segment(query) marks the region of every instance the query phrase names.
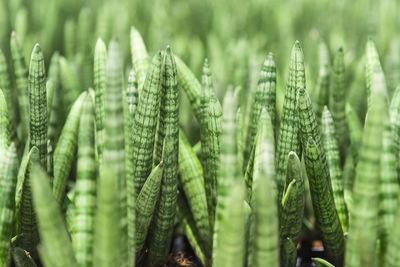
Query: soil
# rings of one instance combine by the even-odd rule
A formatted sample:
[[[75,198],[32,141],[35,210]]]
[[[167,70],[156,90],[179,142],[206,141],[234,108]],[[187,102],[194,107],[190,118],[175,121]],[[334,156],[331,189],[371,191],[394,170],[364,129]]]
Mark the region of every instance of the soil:
[[[170,257],[169,263],[163,266],[164,267],[204,267],[200,261],[196,256],[191,248],[187,239],[184,235],[180,235],[175,238],[173,247],[173,251]],[[315,266],[312,262],[311,258],[317,257],[320,258],[325,258],[325,254],[322,245],[322,241],[317,240],[310,242],[303,242],[298,248],[298,252],[297,267],[313,267]]]

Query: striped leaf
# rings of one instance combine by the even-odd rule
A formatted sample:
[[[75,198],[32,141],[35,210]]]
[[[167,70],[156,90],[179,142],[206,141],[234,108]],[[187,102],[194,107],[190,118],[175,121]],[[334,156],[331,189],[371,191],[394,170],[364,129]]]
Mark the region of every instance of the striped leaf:
[[[317,223],[322,235],[322,239],[328,258],[337,265],[341,265],[343,260],[344,244],[343,232],[335,205],[330,176],[325,154],[322,144],[318,125],[311,105],[311,101],[306,91],[301,88],[298,98],[298,105],[300,124],[301,140],[305,157],[305,162],[310,188],[312,203]]]
[[[299,158],[294,152],[290,152],[288,156],[287,165],[285,188],[282,201],[280,204],[282,205],[282,212],[280,218],[281,266],[295,266],[297,258],[297,244],[299,240],[302,228],[304,212],[305,194],[304,178],[302,172],[302,167]]]
[[[104,139],[103,135],[104,129],[103,123],[104,119],[104,93],[106,86],[106,78],[105,74],[106,68],[107,53],[105,45],[103,41],[99,38],[96,43],[94,55],[94,79],[95,101],[96,127],[96,145],[98,157],[101,161],[102,155]]]
[[[0,262],[3,264],[8,262],[10,253],[10,242],[12,234],[13,223],[15,203],[15,197],[14,199],[17,177],[18,161],[16,148],[13,142],[7,150],[0,149]]]
[[[400,143],[400,86],[398,86],[395,91],[393,95],[389,109],[389,115],[390,123],[392,130],[393,134],[392,136],[394,144],[394,154],[395,152],[397,162],[399,161]],[[398,179],[400,179],[400,164],[397,169],[398,175]]]
[[[182,60],[179,57],[175,56],[175,59],[178,71],[178,81],[179,85],[186,95],[190,103],[195,116],[198,122],[202,121],[201,120],[201,111],[200,107],[201,97],[201,85],[195,76]]]
[[[343,232],[347,232],[348,219],[348,215],[347,210],[344,199],[343,183],[343,179],[342,172],[340,166],[339,149],[335,133],[334,121],[327,107],[325,106],[323,111],[322,120],[323,146],[326,153],[326,158],[329,169],[331,183],[336,209],[339,217]]]
[[[266,122],[261,118],[265,117],[269,119],[265,107],[260,115],[259,123],[259,127],[265,129],[257,131],[254,168],[254,179],[253,184],[251,202],[252,211],[250,219],[250,237],[248,266],[279,266],[279,252],[278,215],[276,203],[275,168],[274,155],[275,155],[274,136],[266,133],[269,131],[272,132],[272,126],[270,121],[264,124],[260,123],[261,121]]]
[[[27,175],[28,167],[32,153],[33,153],[38,150],[36,149],[30,149],[29,151],[29,140],[27,140],[25,147],[19,167],[17,177],[17,179],[15,197],[16,220],[18,224],[19,222],[19,211],[21,202],[22,192],[24,181]],[[16,228],[18,228],[18,226],[16,223]]]
[[[124,123],[124,128],[125,150],[125,161],[126,175],[129,176],[133,169],[134,168],[132,160],[132,144],[133,146],[132,135],[134,115],[137,106],[138,98],[138,91],[137,84],[136,75],[133,69],[129,72],[128,83],[125,90],[123,94],[123,101]],[[126,179],[134,179],[131,177],[127,177]]]
[[[346,93],[345,82],[344,59],[343,49],[340,47],[335,56],[332,73],[331,94],[330,107],[332,114],[335,131],[337,142],[339,149],[341,162],[344,162],[344,158],[348,141],[348,132],[345,114],[345,106],[346,101],[345,97]]]
[[[236,114],[237,102],[231,87],[226,94],[223,103],[223,108],[221,145],[220,164],[218,170],[218,192],[216,214],[216,218],[213,235],[213,266],[234,266],[241,265],[244,261],[244,252],[245,218],[243,205],[244,195],[244,189],[242,184],[241,169],[239,165],[236,140],[237,136]]]
[[[123,94],[123,102],[124,124],[124,129],[125,151],[125,157],[126,181],[133,180],[135,177],[128,177],[132,172],[134,168],[132,160],[133,155],[132,152],[133,149],[132,146],[133,145],[132,136],[134,113],[136,109],[138,98],[138,91],[136,78],[134,70],[131,70],[128,79],[128,84]],[[136,237],[134,236],[128,236],[128,248],[130,252],[134,248],[135,244],[133,243]],[[134,220],[127,221],[128,229],[134,229]],[[131,254],[130,260],[134,259],[133,254]],[[133,231],[129,231],[130,235],[134,233]],[[147,235],[147,228],[146,233]]]
[[[382,67],[380,62],[379,55],[374,42],[371,38],[367,42],[366,46],[365,59],[366,57],[365,64],[366,75],[367,95],[368,107],[369,109],[372,102],[373,94],[373,86],[372,86],[375,69],[379,70],[379,72],[383,72]]]
[[[286,166],[286,161],[288,153],[292,151],[300,156],[299,129],[298,125],[299,121],[296,108],[297,104],[296,98],[299,90],[301,89],[305,89],[305,78],[304,57],[299,43],[297,40],[292,49],[289,67],[289,74],[286,89],[281,118],[280,130],[278,139],[276,163],[277,173],[278,204],[281,201],[284,185]]]
[[[380,164],[382,148],[382,135],[387,117],[386,87],[380,66],[375,65],[372,75],[371,88],[371,95],[372,97],[365,125],[359,159],[356,171],[356,177],[353,190],[353,203],[351,208],[349,237],[346,248],[346,266],[377,266],[376,255],[376,243],[369,240],[376,240],[377,236],[377,220],[379,205],[379,197],[380,191],[378,189],[380,185]]]
[[[127,242],[125,238],[127,229],[126,185],[125,166],[125,156],[124,129],[123,106],[122,96],[123,92],[123,65],[122,52],[118,42],[114,39],[110,41],[106,65],[106,89],[104,93],[104,140],[103,161],[102,165],[108,165],[108,168],[112,169],[119,190],[121,211],[120,213],[121,217],[120,219],[123,236],[121,237],[123,245]],[[121,256],[124,260],[128,248],[124,246],[121,246],[122,251],[120,251]],[[130,251],[133,253],[134,249],[130,247]]]
[[[211,228],[213,229],[214,222],[217,192],[217,173],[220,150],[221,121],[222,112],[220,103],[214,93],[212,75],[207,60],[206,60],[203,67],[203,72],[202,83],[203,89],[201,103],[202,120],[200,129],[201,139],[201,146],[203,162],[205,194],[207,199],[207,204]]]
[[[129,237],[130,246],[135,248],[137,253],[142,249],[146,239],[148,231],[155,209],[157,203],[159,199],[162,177],[164,168],[162,160],[160,164],[155,167],[150,174],[142,188],[135,203],[136,215],[135,221],[132,223],[136,223],[134,235]]]
[[[66,187],[71,168],[74,161],[77,145],[80,118],[84,100],[87,94],[86,92],[83,92],[75,102],[72,106],[66,121],[64,125],[63,129],[54,153],[54,172],[53,193],[55,198],[61,207],[64,200]]]
[[[158,125],[156,136],[154,151],[153,161],[153,165],[158,164],[161,160],[163,148],[164,137],[171,134],[178,135],[179,130],[177,127],[178,119],[177,115],[179,111],[179,105],[178,107],[179,98],[179,93],[177,85],[177,73],[176,64],[171,51],[169,47],[167,47],[165,55],[164,55],[162,71],[162,90],[159,120]]]
[[[252,149],[245,174],[244,180],[248,189],[249,195],[249,199],[251,198],[252,186],[254,172],[255,154],[258,146],[262,145],[262,142],[264,142],[264,139],[268,137],[270,143],[271,141],[273,146],[275,148],[274,136],[273,128],[270,117],[267,110],[263,108],[260,115],[259,119],[257,123],[257,132],[255,138],[255,142],[252,146]],[[275,149],[273,151],[275,156]],[[275,164],[274,167],[275,169]]]
[[[36,211],[34,208],[32,201],[33,201],[32,192],[32,177],[34,173],[33,168],[34,164],[40,164],[39,150],[35,147],[31,147],[29,154],[29,160],[26,172],[24,173],[24,177],[21,186],[21,198],[19,206],[19,221],[18,230],[22,237],[21,243],[21,247],[31,253],[32,256],[35,260],[38,257],[36,247],[39,242],[39,236],[37,222],[35,213]]]
[[[162,56],[160,51],[154,57],[151,66],[141,93],[139,96],[139,101],[134,116],[132,135],[132,142],[131,163],[133,167],[131,173],[127,173],[127,208],[128,230],[128,237],[135,237],[135,224],[133,223],[135,219],[135,200],[152,169],[153,155],[153,151],[155,140],[156,129],[160,103],[161,81],[161,70]]]
[[[39,157],[42,168],[47,168],[47,105],[46,101],[47,97],[46,91],[44,58],[39,44],[36,44],[32,52],[29,70],[28,83],[29,107],[29,115],[30,113],[29,123],[30,149],[34,146],[38,148],[39,152]]]
[[[2,50],[0,50],[0,87],[3,92],[5,100],[8,106],[8,112],[9,122],[8,129],[10,137],[12,140],[16,138],[16,125],[18,121],[18,106],[16,100],[16,94],[11,86],[8,70],[7,62]]]
[[[140,34],[136,28],[132,26],[130,32],[130,48],[132,60],[131,62],[136,73],[137,77],[139,92],[141,92],[143,86],[145,81],[147,72],[149,68],[149,60],[145,44]]]
[[[51,102],[47,101],[48,113],[48,130],[47,134],[48,138],[51,142],[54,147],[57,142],[62,128],[62,124],[65,118],[66,114],[65,115],[61,106],[61,96],[60,65],[59,60],[60,56],[58,52],[56,52],[52,55],[49,67],[48,76],[51,81],[53,85],[54,90],[52,100]]]
[[[160,201],[155,214],[154,223],[154,228],[151,236],[150,247],[150,265],[156,265],[161,263],[167,258],[170,248],[170,244],[172,240],[173,228],[175,220],[178,178],[179,127],[178,123],[179,117],[179,91],[177,85],[177,71],[174,57],[171,50],[168,46],[164,55],[164,61],[162,71],[162,92],[158,130],[156,138],[154,162],[158,162],[160,158],[157,148],[159,144],[160,140],[165,140],[165,148],[163,160],[164,164],[164,169],[162,181]]]
[[[126,93],[128,108],[129,114],[132,121],[133,118],[133,114],[134,114],[137,107],[138,101],[138,84],[136,72],[132,69],[129,74],[128,79],[128,84],[126,89]]]
[[[15,84],[17,92],[19,108],[19,112],[21,120],[21,128],[20,132],[18,136],[20,140],[25,140],[27,136],[28,132],[29,109],[28,88],[28,70],[25,59],[23,55],[21,47],[15,32],[11,33],[10,48],[12,57],[13,67],[15,80]]]
[[[227,192],[224,201],[225,209],[219,213],[217,208],[217,219],[218,231],[214,232],[213,266],[218,267],[222,266],[226,267],[243,266],[245,253],[245,239],[246,217],[243,203],[245,194],[243,184],[239,179],[236,179],[231,182],[231,186]]]
[[[313,207],[317,222],[317,225],[321,232],[323,244],[328,257],[331,261],[338,265],[341,265],[344,257],[344,237],[339,218],[337,214],[330,185],[329,179],[326,174],[323,161],[321,157],[321,153],[316,142],[315,142],[311,136],[304,145],[304,157],[310,189]]]
[[[122,258],[121,251],[123,251],[125,244],[121,242],[121,235],[122,235],[119,218],[121,218],[121,208],[120,201],[119,186],[115,179],[115,175],[113,169],[107,164],[103,164],[100,169],[100,175],[97,184],[97,207],[95,220],[94,249],[94,266],[105,267],[114,266],[121,266],[125,259]]]
[[[387,121],[382,135],[382,152],[380,160],[380,180],[379,213],[378,236],[380,241],[379,266],[385,266],[384,260],[387,249],[391,244],[389,243],[390,235],[392,235],[392,231],[396,215],[397,199],[400,192],[397,175],[398,164],[397,157],[395,153],[394,144],[393,132],[391,128],[390,121]]]
[[[199,235],[201,245],[204,249],[206,254],[211,255],[211,250],[212,237],[211,233],[209,216],[207,206],[205,189],[202,181],[203,179],[203,173],[200,162],[190,146],[189,142],[182,131],[180,131],[179,139],[179,164],[180,184],[186,197],[189,206],[195,223],[196,229]]]
[[[47,263],[52,265],[44,265],[47,267],[73,267],[78,265],[74,256],[72,245],[68,235],[60,208],[53,196],[49,182],[49,178],[44,171],[40,168],[38,164],[35,164],[31,173],[32,193],[34,206],[38,221],[41,243],[46,252]]]
[[[46,89],[46,104],[47,120],[48,124],[51,114],[52,108],[51,108],[53,100],[54,94],[54,90],[55,90],[53,82],[51,79],[48,79],[45,85]],[[48,130],[47,131],[48,133]]]
[[[398,252],[400,247],[400,241],[398,237],[400,233],[400,204],[399,206],[400,200],[400,195],[398,195],[397,198],[395,217],[393,224],[390,230],[390,234],[388,237],[388,244],[387,251],[385,257],[385,266],[391,267],[395,267],[399,266],[400,258],[400,256]]]
[[[206,254],[204,248],[201,247],[201,241],[200,243],[201,238],[198,232],[194,221],[193,216],[183,192],[179,190],[177,202],[177,213],[184,227],[186,236],[197,257],[200,259],[205,266],[211,266],[211,256]]]
[[[7,149],[10,142],[9,129],[9,115],[7,103],[4,95],[2,90],[0,88],[0,149],[6,150]]]
[[[257,133],[257,128],[258,122],[262,109],[266,108],[270,117],[271,123],[274,128],[275,124],[275,117],[276,81],[276,69],[273,54],[269,53],[263,64],[258,82],[258,85],[255,94],[253,103],[251,105],[251,113],[249,129],[249,133],[247,137],[246,150],[247,150],[246,155],[248,156],[254,143],[255,137]]]
[[[129,199],[135,199],[140,190],[151,171],[153,159],[153,149],[155,141],[156,128],[159,111],[161,95],[161,73],[162,55],[159,51],[153,58],[152,64],[149,70],[149,75],[146,76],[146,80],[139,98],[138,105],[134,117],[132,136],[132,156],[133,154],[132,160],[134,168],[129,176],[134,177],[134,181],[128,180],[127,182],[128,198],[128,210],[134,211],[133,204],[129,204]]]
[[[95,112],[93,103],[90,96],[86,95],[83,104],[79,127],[77,157],[77,173],[76,180],[74,205],[75,203],[73,224],[71,236],[72,243],[77,261],[80,266],[92,266],[93,262],[93,247],[94,221],[96,205],[96,180],[97,168],[95,158]]]

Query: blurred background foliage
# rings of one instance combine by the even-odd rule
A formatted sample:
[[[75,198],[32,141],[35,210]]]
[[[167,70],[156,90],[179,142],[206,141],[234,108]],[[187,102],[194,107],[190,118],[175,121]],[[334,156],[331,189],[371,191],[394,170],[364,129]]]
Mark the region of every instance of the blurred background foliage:
[[[394,0],[245,0],[63,0],[0,0],[0,45],[10,61],[9,42],[11,31],[16,31],[27,61],[33,46],[36,42],[40,43],[45,54],[47,66],[53,53],[58,50],[67,60],[77,79],[82,90],[92,86],[92,76],[93,53],[96,40],[99,36],[107,43],[115,35],[122,45],[127,71],[130,66],[129,37],[129,28],[134,25],[144,37],[150,56],[170,43],[175,53],[183,59],[200,80],[203,61],[205,57],[209,59],[213,73],[217,95],[221,100],[228,85],[241,86],[241,108],[246,109],[247,99],[256,85],[261,65],[268,52],[274,52],[277,66],[278,94],[278,113],[282,104],[291,47],[295,40],[300,40],[304,51],[306,64],[307,90],[316,98],[315,89],[319,73],[318,54],[320,42],[326,43],[332,56],[339,47],[343,47],[345,52],[347,98],[362,119],[365,114],[365,91],[363,55],[367,38],[371,37],[375,40],[384,68],[390,91],[400,83],[400,20],[399,11],[400,1]],[[197,135],[196,124],[192,122],[189,104],[182,93],[181,123],[194,141]]]

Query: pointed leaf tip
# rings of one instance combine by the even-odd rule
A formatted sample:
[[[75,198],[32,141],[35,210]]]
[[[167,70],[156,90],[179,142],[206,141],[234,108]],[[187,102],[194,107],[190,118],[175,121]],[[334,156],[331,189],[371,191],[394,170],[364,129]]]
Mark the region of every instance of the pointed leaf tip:
[[[39,44],[40,43],[36,43],[34,47],[34,52],[37,53],[41,52],[41,48]]]
[[[295,158],[296,154],[294,151],[290,151],[289,154],[289,158],[291,159]]]

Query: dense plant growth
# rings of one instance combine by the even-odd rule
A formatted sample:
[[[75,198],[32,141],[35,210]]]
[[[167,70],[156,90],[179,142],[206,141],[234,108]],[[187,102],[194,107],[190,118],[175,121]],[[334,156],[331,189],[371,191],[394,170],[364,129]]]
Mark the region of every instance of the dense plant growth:
[[[400,198],[400,44],[397,13],[400,7],[397,1],[274,1],[198,1],[194,0],[104,1],[12,1],[0,0],[0,266],[30,266],[61,267],[86,266],[175,266],[236,267],[278,266],[287,267],[306,264],[299,260],[298,250],[315,240],[322,240],[324,252],[322,258],[313,258],[315,266],[400,266]],[[174,245],[177,236],[184,236],[193,251],[190,256]]]

